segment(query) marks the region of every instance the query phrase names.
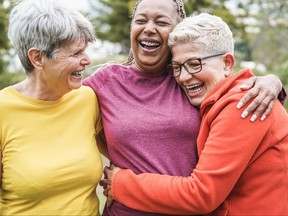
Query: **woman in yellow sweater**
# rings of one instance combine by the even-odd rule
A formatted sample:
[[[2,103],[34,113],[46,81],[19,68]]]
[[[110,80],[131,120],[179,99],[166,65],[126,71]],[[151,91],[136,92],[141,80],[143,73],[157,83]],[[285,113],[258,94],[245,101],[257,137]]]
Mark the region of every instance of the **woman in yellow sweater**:
[[[102,129],[99,107],[94,91],[88,87],[81,87],[83,70],[91,61],[85,51],[88,43],[95,41],[94,29],[91,23],[79,12],[67,9],[53,2],[45,0],[25,0],[13,8],[10,15],[8,35],[19,57],[26,72],[26,79],[21,82],[0,91],[0,151],[2,155],[2,172],[0,168],[1,189],[0,208],[0,215],[99,215],[99,204],[95,189],[102,174],[102,165],[100,156],[94,136]]]

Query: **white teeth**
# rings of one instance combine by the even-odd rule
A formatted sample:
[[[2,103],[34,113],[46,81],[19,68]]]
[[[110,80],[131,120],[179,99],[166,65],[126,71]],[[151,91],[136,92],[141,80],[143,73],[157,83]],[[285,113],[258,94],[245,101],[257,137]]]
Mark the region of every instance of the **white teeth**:
[[[188,90],[194,88],[201,86],[203,84],[193,84],[189,86],[186,86],[186,87]]]
[[[141,41],[142,46],[143,45],[150,46],[159,46],[160,44],[161,43],[153,42],[145,41]]]
[[[202,84],[193,84],[189,86],[186,86],[187,91],[191,93],[196,93],[201,91],[203,86]]]
[[[76,71],[78,72],[74,72],[73,71],[72,76],[78,77],[82,76],[83,71]]]

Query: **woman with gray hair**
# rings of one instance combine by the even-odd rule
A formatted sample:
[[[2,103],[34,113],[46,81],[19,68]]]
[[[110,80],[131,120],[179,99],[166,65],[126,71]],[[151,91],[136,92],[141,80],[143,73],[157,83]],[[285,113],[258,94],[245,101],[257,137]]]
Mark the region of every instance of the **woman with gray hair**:
[[[0,178],[1,184],[0,215],[99,215],[99,204],[95,189],[102,174],[102,164],[95,137],[102,128],[98,102],[92,89],[88,87],[81,87],[83,70],[92,62],[85,51],[88,43],[96,40],[92,24],[80,13],[47,0],[25,0],[16,5],[10,13],[8,35],[17,53],[26,72],[26,78],[21,82],[0,91]]]
[[[206,214],[211,216],[238,215],[287,215],[288,211],[287,177],[288,151],[288,114],[278,100],[264,122],[259,120],[252,123],[248,120],[241,119],[236,105],[244,93],[238,88],[242,83],[254,75],[249,69],[245,69],[233,75],[233,71],[235,60],[233,35],[227,24],[219,17],[204,13],[196,16],[186,18],[174,28],[169,37],[168,44],[173,55],[171,67],[171,74],[185,93],[191,105],[199,108],[201,119],[201,125],[197,141],[198,163],[188,176],[162,175],[154,173],[142,173],[137,175],[128,169],[120,169],[115,167],[111,170],[106,167],[105,171],[109,184],[104,192],[118,201],[131,208],[143,211],[167,214],[184,215]]]

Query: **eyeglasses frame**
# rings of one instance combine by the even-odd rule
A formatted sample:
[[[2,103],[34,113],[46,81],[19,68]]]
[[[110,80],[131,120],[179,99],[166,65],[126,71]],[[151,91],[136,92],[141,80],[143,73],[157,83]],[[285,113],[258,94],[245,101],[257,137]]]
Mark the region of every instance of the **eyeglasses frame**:
[[[178,77],[181,75],[182,67],[190,74],[194,74],[198,73],[202,71],[202,64],[203,66],[202,62],[203,60],[208,59],[213,57],[217,57],[226,54],[224,53],[220,53],[222,54],[217,54],[209,55],[204,57],[198,58],[191,58],[187,60],[181,64],[177,63],[178,64],[168,64],[171,66],[172,70],[172,77]],[[188,71],[185,65],[188,61],[192,61],[190,60],[197,60],[201,63],[199,64],[200,68],[199,71],[193,72],[192,73]],[[180,70],[179,75],[175,76],[174,76],[173,69],[172,65],[176,65],[180,66]]]

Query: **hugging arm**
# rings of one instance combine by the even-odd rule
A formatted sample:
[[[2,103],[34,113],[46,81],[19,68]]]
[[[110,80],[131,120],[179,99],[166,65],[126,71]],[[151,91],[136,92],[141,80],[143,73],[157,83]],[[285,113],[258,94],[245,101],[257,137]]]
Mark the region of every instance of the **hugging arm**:
[[[270,74],[265,76],[256,76],[252,77],[248,80],[242,84],[240,88],[243,90],[248,90],[248,92],[242,97],[237,106],[239,108],[243,107],[246,104],[252,99],[255,98],[247,107],[242,113],[242,118],[247,117],[250,113],[253,116],[249,119],[253,122],[261,115],[261,120],[263,121],[271,111],[277,98],[281,101],[282,105],[286,97],[286,93],[280,80],[277,76]]]
[[[101,154],[105,156],[107,158],[109,158],[107,148],[106,137],[105,139],[104,129],[102,129],[96,136],[97,145],[99,150]]]
[[[126,169],[118,170],[111,176],[113,170],[106,169],[106,173],[108,177],[107,183],[108,187],[105,195],[109,195],[111,201],[111,197],[129,207],[143,211],[167,214],[185,215],[186,214],[206,214],[216,209],[226,198],[231,192],[234,186],[251,160],[259,146],[259,144],[269,127],[269,121],[260,122],[258,121],[252,124],[248,121],[239,120],[240,110],[235,114],[235,109],[230,108],[236,106],[236,102],[228,108],[226,106],[213,122],[213,126],[210,131],[207,140],[205,139],[197,146],[202,149],[197,166],[189,177],[172,176],[148,173],[136,175],[130,170]],[[249,126],[249,136],[242,132]],[[240,122],[237,127],[230,126],[236,122]],[[237,145],[231,145],[231,143],[237,143]],[[226,135],[229,130],[230,136]]]

